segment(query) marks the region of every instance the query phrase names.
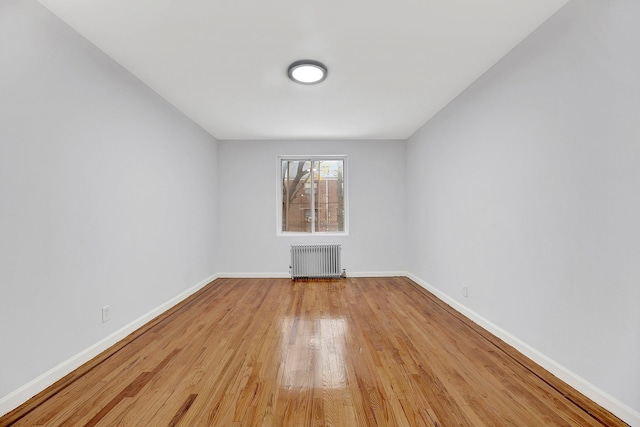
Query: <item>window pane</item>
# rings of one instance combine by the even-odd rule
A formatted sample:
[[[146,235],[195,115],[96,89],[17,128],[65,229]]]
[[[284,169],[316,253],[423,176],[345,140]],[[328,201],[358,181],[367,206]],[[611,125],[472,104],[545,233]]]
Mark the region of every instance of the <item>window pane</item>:
[[[280,224],[282,232],[317,233],[345,232],[345,194],[344,171],[345,159],[339,159],[335,158],[323,160],[318,158],[280,159],[281,172],[280,179],[282,208],[281,213]]]
[[[311,170],[309,161],[297,160],[283,160],[281,165],[282,169],[282,231],[289,232],[311,232],[313,216],[311,213]]]
[[[344,232],[344,164],[343,160],[320,160],[313,162],[313,185],[315,189],[315,231],[320,232]]]

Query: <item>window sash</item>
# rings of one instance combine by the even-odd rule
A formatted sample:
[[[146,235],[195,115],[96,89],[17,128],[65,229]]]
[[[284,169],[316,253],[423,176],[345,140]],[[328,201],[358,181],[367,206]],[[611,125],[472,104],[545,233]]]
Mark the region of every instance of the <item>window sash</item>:
[[[277,192],[277,235],[348,235],[348,229],[347,160],[346,156],[278,156]],[[302,212],[298,215],[298,224],[290,216],[295,213],[289,205],[285,207],[287,202],[294,202]],[[301,193],[311,200],[307,203],[301,204]],[[298,176],[303,168],[307,168],[308,176]],[[335,162],[340,162],[334,166],[330,165],[323,167],[323,162]],[[292,183],[296,178],[298,181],[293,188],[285,183]],[[335,175],[335,183],[331,187],[330,182]],[[310,213],[310,222],[307,215],[302,215],[305,211]],[[301,162],[294,166],[291,162]],[[320,196],[324,200],[315,200]],[[294,191],[293,197],[289,191]],[[309,222],[309,228],[304,227]],[[297,168],[302,165],[301,169]]]

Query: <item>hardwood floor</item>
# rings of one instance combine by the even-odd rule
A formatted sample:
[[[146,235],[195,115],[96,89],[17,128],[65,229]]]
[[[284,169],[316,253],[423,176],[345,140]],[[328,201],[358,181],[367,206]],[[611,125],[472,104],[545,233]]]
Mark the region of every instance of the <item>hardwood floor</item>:
[[[524,357],[512,348],[469,321],[407,278],[351,278],[333,281],[291,281],[287,279],[218,279],[188,300],[0,420],[0,426],[113,426],[494,426],[621,426],[625,424]]]

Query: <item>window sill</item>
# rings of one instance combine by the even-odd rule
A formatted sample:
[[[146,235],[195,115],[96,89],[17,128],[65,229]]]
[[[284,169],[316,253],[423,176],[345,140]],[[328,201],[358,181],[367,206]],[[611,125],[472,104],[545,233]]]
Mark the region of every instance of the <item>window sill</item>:
[[[276,232],[277,237],[307,237],[311,238],[320,237],[348,237],[350,233],[346,232],[317,232],[313,233],[303,232]]]

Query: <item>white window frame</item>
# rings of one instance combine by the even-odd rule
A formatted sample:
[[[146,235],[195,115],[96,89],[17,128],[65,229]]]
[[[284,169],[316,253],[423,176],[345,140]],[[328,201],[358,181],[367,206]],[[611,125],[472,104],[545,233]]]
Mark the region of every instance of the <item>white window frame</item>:
[[[310,237],[325,236],[349,236],[349,184],[347,155],[278,155],[276,163],[276,236],[292,236],[299,237],[306,236]],[[282,160],[320,161],[327,160],[343,160],[343,177],[344,231],[338,232],[324,232],[320,231],[304,232],[290,232],[282,230]]]

